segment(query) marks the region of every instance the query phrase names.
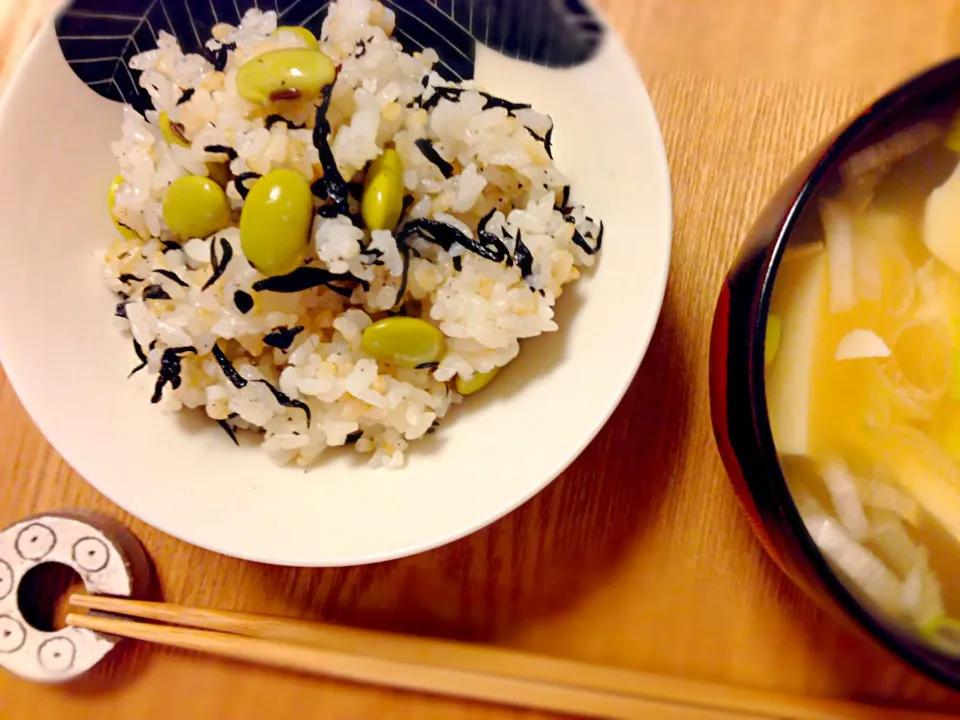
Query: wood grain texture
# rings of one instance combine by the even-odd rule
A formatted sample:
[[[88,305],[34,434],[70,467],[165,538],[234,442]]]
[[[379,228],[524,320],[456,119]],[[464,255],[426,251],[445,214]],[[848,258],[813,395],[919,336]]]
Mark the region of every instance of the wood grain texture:
[[[960,48],[960,3],[953,0],[603,0],[602,4],[638,59],[662,124],[672,169],[676,225],[672,270],[663,317],[641,372],[613,419],[573,467],[540,495],[495,525],[445,548],[408,559],[351,570],[290,570],[236,561],[190,547],[135,521],[92,490],[47,445],[0,374],[0,526],[33,512],[80,506],[103,510],[130,524],[152,554],[165,598],[171,602],[294,616],[502,645],[599,663],[756,687],[960,711],[960,697],[928,682],[815,608],[763,555],[737,505],[717,455],[710,426],[707,363],[710,320],[721,278],[754,214],[788,171],[829,130],[887,86]],[[168,651],[129,646],[87,681],[69,688],[36,688],[0,674],[0,718],[41,717],[206,718],[291,717],[503,719],[548,717],[309,679]],[[0,81],[8,75],[47,0],[0,0]]]

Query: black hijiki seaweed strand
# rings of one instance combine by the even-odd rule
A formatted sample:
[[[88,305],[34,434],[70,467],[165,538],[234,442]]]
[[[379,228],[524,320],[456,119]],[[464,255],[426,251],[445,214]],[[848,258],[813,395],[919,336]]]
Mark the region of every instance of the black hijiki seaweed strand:
[[[525,126],[526,129],[531,136],[538,141],[543,144],[545,151],[550,159],[553,160],[552,145],[552,140],[553,126],[548,130],[545,136],[541,136],[531,128]]]
[[[166,240],[161,240],[161,244],[163,248],[163,253],[169,252],[182,249],[182,245],[176,241]]]
[[[226,43],[221,46],[221,48],[215,51],[207,51],[208,58],[216,71],[221,72],[225,70],[228,60],[228,53],[236,49],[236,43]]]
[[[574,227],[573,236],[572,241],[588,255],[595,255],[599,250],[599,242],[597,247],[591,247],[579,230]]]
[[[239,446],[239,442],[234,428],[225,420],[217,420],[219,425],[227,434],[234,443],[235,445]]]
[[[334,273],[319,267],[303,266],[286,275],[266,278],[255,283],[252,289],[258,292],[267,291],[282,293],[293,293],[321,286],[325,286],[345,297],[351,296],[354,288],[347,288],[334,284],[346,282],[358,285],[365,290],[369,290],[370,286],[368,282],[349,273]]]
[[[568,207],[569,203],[571,189],[570,185],[564,185],[562,189],[561,198],[559,204],[554,206],[555,209],[559,210],[562,214],[567,215],[570,211]]]
[[[218,257],[216,251],[216,237],[211,241],[210,250],[210,259],[213,270],[212,274],[202,288],[204,292],[221,278],[224,273],[234,254],[232,246],[225,238],[219,238],[221,247],[221,256]]]
[[[143,279],[133,274],[126,273],[120,275],[118,279],[121,283],[125,284],[129,284],[133,282],[143,282]]]
[[[250,189],[246,187],[245,182],[251,179],[259,179],[261,175],[254,172],[248,172],[237,175],[234,179],[235,188],[242,199],[246,200],[248,194]]]
[[[427,362],[419,365],[414,369],[421,370],[436,370],[439,366],[439,362]]]
[[[509,255],[506,247],[502,241],[491,233],[485,233],[480,242],[470,238],[454,226],[432,219],[420,218],[407,223],[398,237],[398,242],[405,242],[411,236],[415,234],[449,252],[454,244],[459,244],[464,248],[486,259],[496,262],[504,262]]]
[[[304,330],[303,326],[290,327],[275,327],[273,331],[264,336],[263,343],[268,346],[278,349],[285,352],[289,349],[297,335]]]
[[[359,441],[362,437],[364,431],[356,431],[351,433],[346,436],[345,443],[346,445],[350,445],[354,444]]]
[[[486,226],[496,212],[496,208],[492,208],[478,223],[478,236],[486,245],[496,248],[498,253],[502,253],[504,257],[507,267],[512,267],[514,262],[510,255],[508,250],[502,239],[498,237],[494,234],[486,230]]]
[[[271,129],[273,125],[279,122],[285,124],[289,130],[298,130],[305,129],[306,125],[299,125],[279,114],[270,114],[265,120],[265,126],[267,130]]]
[[[571,216],[565,216],[563,220],[574,225],[573,242],[588,255],[594,255],[601,251],[604,228],[602,221],[600,223],[600,228],[594,246],[591,247],[586,238],[576,229],[576,220]],[[586,237],[590,237],[589,232]]]
[[[311,186],[313,193],[322,200],[330,201],[338,210],[338,214],[349,215],[348,199],[349,195],[349,188],[338,167],[328,140],[331,130],[327,115],[335,82],[331,83],[322,90],[322,102],[317,108],[315,125],[313,133],[313,142],[318,151],[324,175]]]
[[[332,219],[340,216],[341,214],[338,208],[332,205],[322,205],[317,210],[317,215],[325,219]]]
[[[307,426],[309,427],[312,421],[312,416],[311,411],[308,405],[301,401],[292,399],[270,383],[264,379],[255,381],[266,386],[271,392],[279,404],[286,408],[294,408],[302,410],[306,417]]]
[[[180,278],[175,272],[164,269],[155,269],[154,272],[174,282],[181,287],[188,288],[189,284]]]
[[[400,217],[398,221],[398,225],[402,224],[405,220],[407,214],[409,210],[415,203],[415,199],[413,195],[408,194],[404,196],[402,203],[402,207]]]
[[[438,168],[445,179],[451,178],[454,172],[454,168],[452,164],[445,160],[439,153],[429,139],[422,138],[415,141],[415,144],[426,159]]]
[[[228,381],[237,389],[242,389],[247,386],[248,381],[240,375],[222,349],[215,343],[212,349],[212,353],[217,362]]]
[[[115,311],[115,316],[124,319],[128,319],[126,307],[129,302],[130,301],[126,299],[122,299],[116,306]]]
[[[410,258],[411,248],[406,244],[405,240],[402,242],[398,240],[397,244],[402,260],[402,267],[401,280],[394,305],[394,307],[402,306],[403,298],[406,292],[409,278]]]
[[[121,222],[117,221],[117,223],[120,227],[125,229],[137,235],[140,235],[134,229],[127,225]]]
[[[142,297],[146,300],[169,300],[170,296],[162,286],[155,284],[151,284],[143,290]]]
[[[141,361],[139,365],[134,368],[128,375],[128,379],[148,366],[148,359],[142,348],[134,337],[133,342],[134,350],[139,360]]]
[[[204,147],[205,152],[212,154],[219,154],[226,155],[231,162],[237,158],[238,154],[236,150],[230,146],[217,144],[213,144]]]
[[[531,281],[533,274],[533,258],[531,252],[522,241],[522,232],[519,228],[517,232],[515,253],[514,258],[524,280],[532,287]]]
[[[191,345],[185,347],[169,348],[163,351],[160,369],[151,403],[156,404],[162,399],[164,387],[168,384],[175,390],[181,386],[182,382],[181,374],[182,370],[182,357],[190,353],[197,354],[197,349]]]
[[[195,92],[195,88],[188,88],[183,92],[181,96],[178,100],[176,104],[181,105],[189,101],[194,96]]]
[[[364,182],[349,182],[347,186],[350,197],[359,202],[362,200],[364,186]]]
[[[420,106],[424,109],[428,110],[437,105],[442,98],[452,102],[458,101],[462,93],[469,90],[462,88],[443,86],[434,87],[434,94],[426,101],[421,101]],[[507,110],[509,116],[520,110],[531,109],[532,105],[523,103],[514,103],[485,92],[478,92],[485,100],[484,110],[497,107],[501,107]]]
[[[247,314],[252,310],[254,303],[252,296],[248,293],[242,290],[237,290],[234,294],[234,304],[240,313]]]

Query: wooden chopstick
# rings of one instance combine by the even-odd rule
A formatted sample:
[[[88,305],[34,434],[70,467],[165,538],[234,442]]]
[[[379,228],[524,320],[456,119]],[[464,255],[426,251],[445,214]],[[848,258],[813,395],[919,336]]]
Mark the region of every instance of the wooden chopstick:
[[[667,677],[540,656],[491,647],[330,626],[288,619],[136,601],[102,596],[73,595],[69,600],[74,607],[175,625],[180,628],[94,615],[68,615],[68,625],[249,662],[358,682],[521,707],[610,718],[640,718],[750,720],[777,718],[796,720],[931,720],[948,716],[788,695]]]

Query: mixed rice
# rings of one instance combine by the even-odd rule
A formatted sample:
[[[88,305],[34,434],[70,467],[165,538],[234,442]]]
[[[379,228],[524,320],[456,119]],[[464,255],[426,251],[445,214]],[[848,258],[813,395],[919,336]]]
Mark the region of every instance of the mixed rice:
[[[112,145],[122,175],[111,202],[113,218],[125,232],[106,252],[104,274],[109,289],[118,295],[117,323],[130,334],[141,363],[136,369],[156,377],[152,400],[170,411],[201,408],[231,435],[261,433],[263,447],[280,462],[311,466],[326,448],[351,444],[377,467],[401,468],[408,443],[432,431],[461,398],[456,383],[507,365],[520,354],[520,340],[556,330],[553,307],[565,284],[578,279],[581,268],[593,266],[603,227],[570,201],[570,185],[552,161],[552,119],[528,107],[483,93],[471,83],[451,84],[433,70],[439,56],[431,49],[408,55],[391,36],[396,18],[390,10],[372,0],[341,0],[331,5],[318,44],[336,67],[336,80],[317,98],[282,98],[262,106],[248,101],[237,91],[237,73],[244,63],[271,50],[309,46],[302,34],[278,29],[276,13],[250,10],[239,26],[217,25],[206,56],[182,53],[174,37],[161,32],[155,48],[130,61],[154,106],[142,116],[129,106],[124,109],[121,138]],[[316,212],[301,267],[285,276],[266,277],[244,257],[239,222],[247,194],[261,176],[282,168],[296,171],[312,184]],[[177,237],[164,220],[163,203],[170,184],[186,175],[211,176],[220,172],[233,216],[229,226],[207,237]],[[445,335],[445,354],[423,367],[399,367],[370,356],[362,347],[363,332],[374,322],[397,314],[423,318]],[[365,172],[386,148],[395,149],[403,163],[404,212],[395,230],[367,230],[358,213]],[[183,142],[169,143],[159,127],[168,121]]]

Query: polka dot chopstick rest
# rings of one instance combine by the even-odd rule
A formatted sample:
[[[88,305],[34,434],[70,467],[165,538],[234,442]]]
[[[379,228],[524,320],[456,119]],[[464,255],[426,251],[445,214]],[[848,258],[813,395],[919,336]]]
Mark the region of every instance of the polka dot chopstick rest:
[[[73,569],[81,578],[88,593],[140,598],[149,588],[151,574],[149,560],[138,540],[129,530],[111,518],[91,512],[65,512],[41,515],[22,520],[0,532],[0,667],[28,680],[47,683],[57,683],[69,681],[89,671],[113,649],[120,639],[83,629],[68,627],[52,632],[41,631],[30,625],[20,607],[19,589],[26,575],[37,566],[49,563],[61,564]]]

